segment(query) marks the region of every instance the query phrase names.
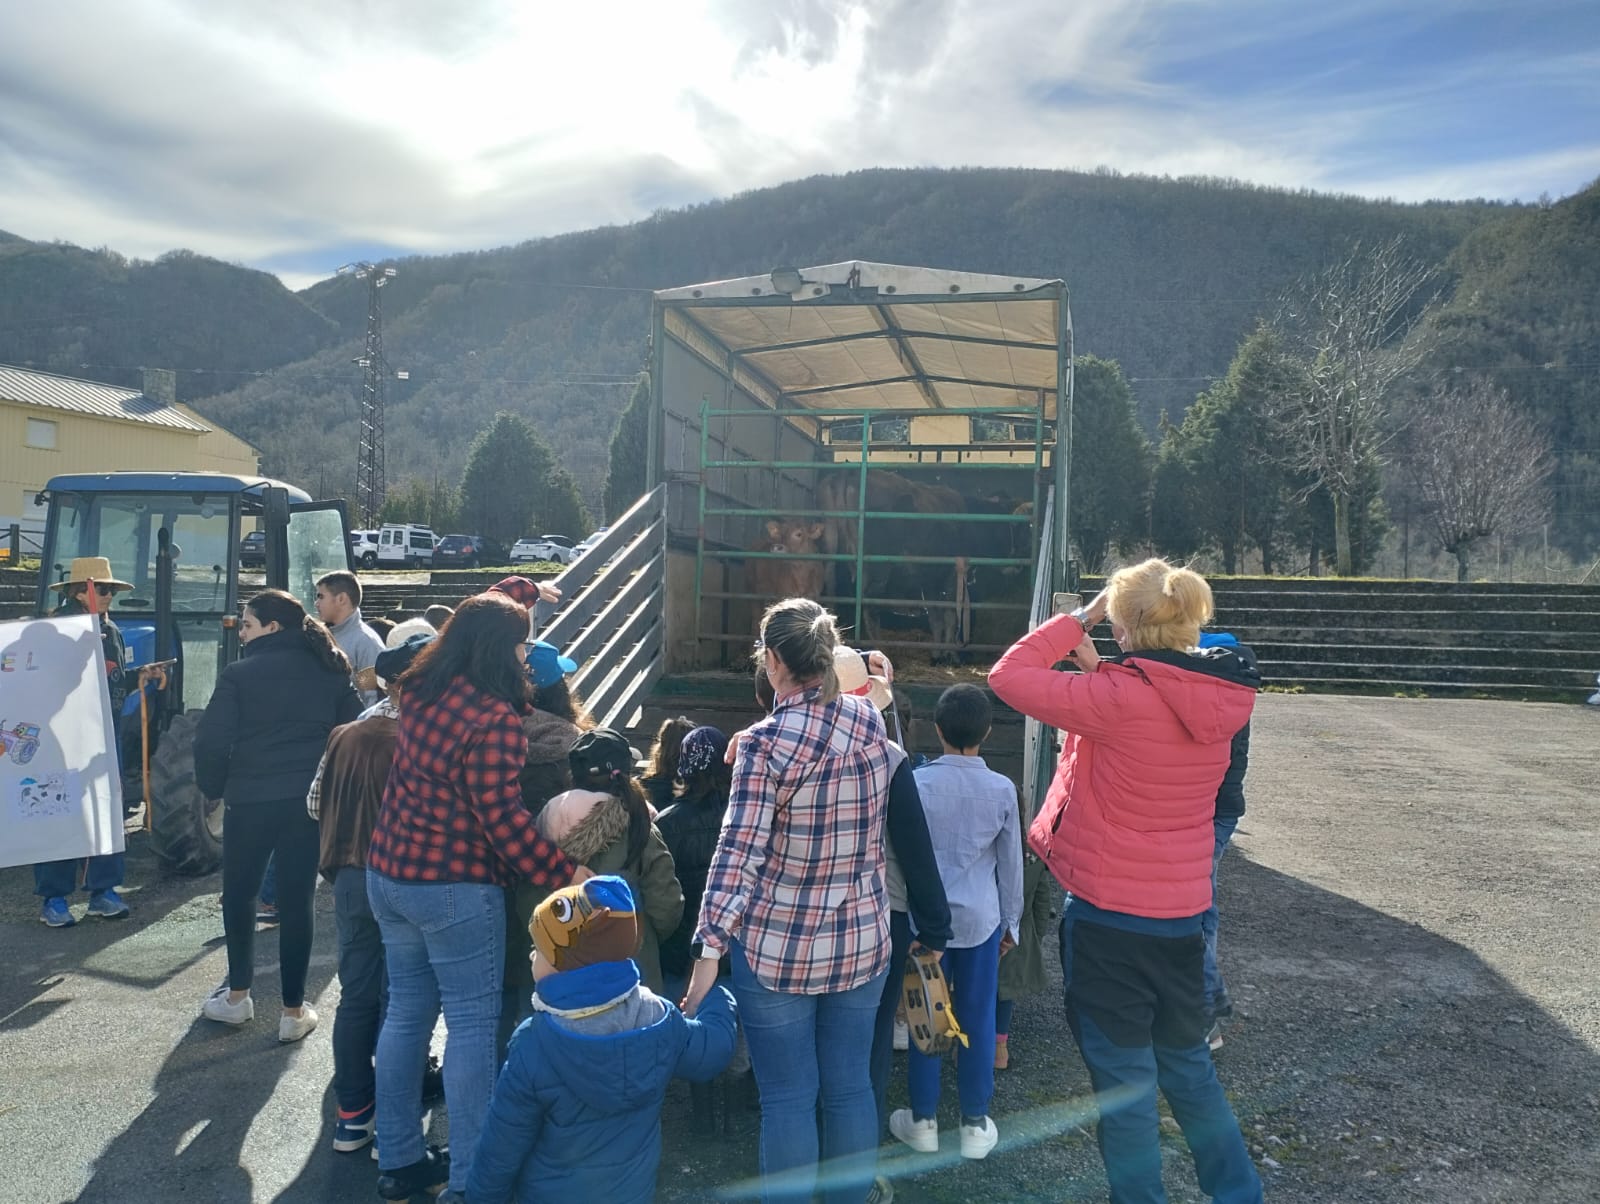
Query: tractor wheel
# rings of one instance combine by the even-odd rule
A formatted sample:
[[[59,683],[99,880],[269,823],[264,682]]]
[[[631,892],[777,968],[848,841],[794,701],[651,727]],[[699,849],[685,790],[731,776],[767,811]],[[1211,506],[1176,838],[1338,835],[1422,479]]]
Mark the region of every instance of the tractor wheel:
[[[202,710],[192,710],[172,720],[151,758],[150,782],[153,847],[169,869],[181,875],[198,875],[213,872],[220,864],[224,808],[221,801],[207,800],[195,782],[193,745]]]

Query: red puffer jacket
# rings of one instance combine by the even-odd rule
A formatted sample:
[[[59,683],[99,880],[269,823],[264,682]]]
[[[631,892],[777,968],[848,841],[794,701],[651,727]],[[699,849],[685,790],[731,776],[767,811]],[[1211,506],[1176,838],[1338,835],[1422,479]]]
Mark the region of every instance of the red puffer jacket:
[[[1028,841],[1067,891],[1100,908],[1151,918],[1177,918],[1195,915],[1210,906],[1214,811],[1217,791],[1229,764],[1231,738],[1250,718],[1260,676],[1229,649],[1213,648],[1198,654],[1158,651],[1132,653],[1102,662],[1094,673],[1057,672],[1052,668],[1082,641],[1083,627],[1072,616],[1057,616],[1022,638],[998,660],[987,679],[996,695],[1016,710],[1067,732],[1063,752],[1045,801],[1029,830]]]

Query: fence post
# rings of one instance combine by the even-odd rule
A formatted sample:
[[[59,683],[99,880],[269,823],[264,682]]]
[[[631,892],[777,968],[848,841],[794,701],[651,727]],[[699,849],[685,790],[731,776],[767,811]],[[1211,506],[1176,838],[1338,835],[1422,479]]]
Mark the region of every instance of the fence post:
[[[20,523],[10,523],[7,533],[7,539],[8,555],[7,562],[9,566],[16,567],[20,565],[20,548],[21,536]]]

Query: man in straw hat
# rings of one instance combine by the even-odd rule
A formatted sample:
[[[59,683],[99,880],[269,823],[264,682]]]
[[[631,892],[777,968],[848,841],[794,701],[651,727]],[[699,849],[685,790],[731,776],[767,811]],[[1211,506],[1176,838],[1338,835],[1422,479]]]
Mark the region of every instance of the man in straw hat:
[[[113,718],[114,748],[120,769],[120,715],[129,691],[125,646],[121,633],[107,615],[117,593],[131,590],[133,586],[116,578],[106,557],[82,557],[73,559],[67,579],[49,586],[61,596],[53,615],[62,616],[89,614],[98,615]],[[73,858],[34,865],[35,892],[43,901],[39,919],[49,927],[69,927],[76,921],[67,904],[76,887],[80,859]],[[87,914],[108,919],[125,918],[130,910],[116,891],[124,879],[124,854],[118,853],[88,858],[83,885],[91,896]]]

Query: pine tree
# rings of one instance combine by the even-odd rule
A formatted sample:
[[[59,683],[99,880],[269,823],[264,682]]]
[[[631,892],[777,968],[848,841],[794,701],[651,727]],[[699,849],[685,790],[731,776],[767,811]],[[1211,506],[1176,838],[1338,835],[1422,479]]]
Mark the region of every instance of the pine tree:
[[[608,471],[605,482],[603,502],[606,521],[613,522],[640,497],[648,479],[647,451],[651,381],[648,373],[642,373],[627,405],[619,417],[610,442]]]

